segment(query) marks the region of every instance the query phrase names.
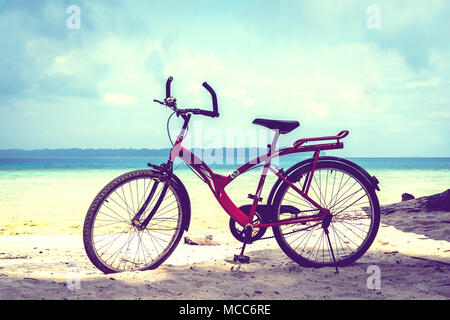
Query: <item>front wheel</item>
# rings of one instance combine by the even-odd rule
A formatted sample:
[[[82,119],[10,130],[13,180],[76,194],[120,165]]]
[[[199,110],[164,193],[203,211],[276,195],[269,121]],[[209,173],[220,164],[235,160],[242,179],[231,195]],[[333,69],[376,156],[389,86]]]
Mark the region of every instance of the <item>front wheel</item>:
[[[280,225],[273,227],[275,237],[280,247],[292,260],[305,267],[318,267],[333,266],[334,262],[330,248],[330,242],[334,253],[337,266],[349,265],[358,259],[367,251],[374,240],[380,223],[380,206],[374,188],[369,182],[358,170],[347,164],[330,161],[319,161],[313,175],[308,195],[311,198],[321,206],[329,210],[332,215],[332,219],[328,228],[330,241],[329,243],[321,221],[303,223]],[[280,212],[281,206],[286,205],[295,206],[300,212],[295,214],[296,218],[319,214],[319,210],[307,201],[288,184],[284,182],[280,187],[274,201],[274,206],[277,211],[276,221],[292,218],[294,214]],[[287,178],[297,186],[301,191],[312,171],[312,163],[291,173]]]
[[[83,231],[84,246],[88,257],[95,266],[105,273],[140,270],[154,269],[167,259],[180,241],[183,233],[183,218],[184,212],[181,193],[176,184],[170,182],[165,195],[158,209],[145,229],[137,228],[136,214],[150,196],[147,207],[139,218],[140,223],[151,212],[161,193],[164,183],[158,181],[159,175],[151,170],[138,170],[123,174],[106,185],[95,198],[90,206],[85,219]]]

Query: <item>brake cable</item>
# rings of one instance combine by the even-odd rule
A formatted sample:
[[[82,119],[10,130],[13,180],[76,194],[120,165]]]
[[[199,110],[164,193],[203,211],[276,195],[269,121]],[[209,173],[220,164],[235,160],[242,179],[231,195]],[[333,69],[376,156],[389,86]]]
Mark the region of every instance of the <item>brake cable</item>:
[[[169,117],[167,121],[166,127],[168,136],[172,147],[174,147],[174,144],[172,139],[171,139],[169,127],[170,121],[173,115],[177,113],[175,110]],[[190,165],[186,164],[187,167],[198,177],[204,182],[206,182],[204,178],[199,175]],[[186,129],[185,135],[186,135],[188,131],[188,126]]]
[[[172,146],[173,148],[174,146],[174,144],[171,138],[169,129],[169,125],[171,118],[176,112],[174,111],[168,118],[166,126],[167,133],[171,144]]]

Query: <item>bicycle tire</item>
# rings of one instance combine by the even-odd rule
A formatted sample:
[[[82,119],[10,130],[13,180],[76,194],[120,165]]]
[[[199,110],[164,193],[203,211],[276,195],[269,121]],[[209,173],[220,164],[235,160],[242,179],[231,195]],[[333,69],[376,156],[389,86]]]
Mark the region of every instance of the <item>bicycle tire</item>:
[[[278,225],[273,227],[273,232],[278,244],[287,256],[300,265],[306,267],[346,266],[356,261],[369,249],[375,238],[380,224],[380,205],[373,186],[358,170],[347,164],[328,161],[319,161],[315,169],[308,196],[327,209],[334,215],[328,230],[336,261],[334,262],[324,230],[319,222],[310,222],[303,224]],[[276,222],[283,219],[280,215],[280,207],[288,199],[286,195],[291,196],[289,183],[283,182],[276,194],[274,202],[274,207],[276,211]],[[288,175],[287,179],[294,183],[301,189],[306,180],[306,176],[312,169],[312,164],[300,168]],[[297,201],[303,215],[319,214],[319,210],[312,206],[304,198],[297,194],[293,202]],[[367,202],[367,207],[360,207]],[[325,178],[322,173],[328,172]],[[303,231],[295,232],[296,228]],[[357,223],[351,224],[352,219]],[[340,180],[339,186],[336,180]]]
[[[170,181],[168,189],[163,201],[147,227],[140,231],[131,222],[133,216],[149,194],[152,186],[156,183],[159,174],[151,170],[136,170],[124,174],[114,179],[103,188],[94,199],[87,212],[83,228],[83,239],[85,250],[91,262],[100,270],[105,273],[111,273],[127,271],[155,269],[169,257],[178,244],[184,231],[183,217],[186,213],[183,204],[183,194],[175,182]],[[158,197],[158,193],[162,188],[163,182],[155,187],[156,192],[141,218],[141,222],[151,210]],[[112,238],[111,243],[104,245],[107,238]],[[98,241],[103,241],[101,249]],[[140,186],[142,195],[138,195]],[[100,251],[106,246],[105,252]],[[136,248],[133,253],[131,247]],[[102,221],[107,223],[102,225]],[[111,252],[107,250],[117,250]]]

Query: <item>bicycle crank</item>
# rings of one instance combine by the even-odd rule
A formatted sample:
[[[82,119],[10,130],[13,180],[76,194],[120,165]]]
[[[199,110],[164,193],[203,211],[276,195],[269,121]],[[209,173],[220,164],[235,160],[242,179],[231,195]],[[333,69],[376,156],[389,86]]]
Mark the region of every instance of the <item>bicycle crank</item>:
[[[250,237],[246,237],[244,233],[244,229],[231,218],[229,222],[229,227],[232,234],[237,240],[241,242],[245,242],[245,241],[249,244],[262,238],[266,231],[266,228],[253,228],[251,232]],[[253,224],[260,223],[265,221],[259,213],[255,211],[253,220]],[[245,205],[238,208],[247,215],[249,215],[251,205]]]

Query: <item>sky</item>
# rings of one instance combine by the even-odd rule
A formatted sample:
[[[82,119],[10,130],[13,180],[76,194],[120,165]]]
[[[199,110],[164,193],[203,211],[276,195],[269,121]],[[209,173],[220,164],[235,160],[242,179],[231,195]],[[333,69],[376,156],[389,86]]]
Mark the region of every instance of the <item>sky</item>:
[[[168,76],[174,76],[172,91],[180,107],[211,108],[211,98],[201,85],[205,80],[217,91],[220,118],[192,117],[186,146],[264,146],[270,139],[270,130],[250,124],[254,118],[262,118],[300,121],[300,127],[280,139],[281,145],[286,146],[301,138],[333,135],[344,129],[351,131],[344,141],[345,148],[335,155],[374,157],[450,157],[450,1],[304,1],[234,0],[220,1],[192,0],[188,1],[44,0],[0,0],[0,149],[83,148],[170,148],[165,124],[170,112],[152,100],[164,98],[164,85]],[[173,117],[169,127],[173,137],[181,120]]]

